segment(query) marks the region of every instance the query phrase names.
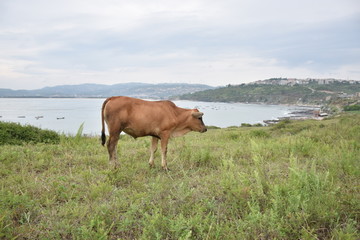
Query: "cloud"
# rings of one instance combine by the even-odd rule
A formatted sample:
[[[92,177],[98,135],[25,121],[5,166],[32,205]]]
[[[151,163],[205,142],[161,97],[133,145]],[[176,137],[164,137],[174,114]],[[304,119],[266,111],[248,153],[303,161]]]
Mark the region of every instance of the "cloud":
[[[354,0],[289,1],[282,0],[272,1],[249,0],[245,1],[226,0],[222,1],[189,0],[179,1],[155,1],[73,0],[54,1],[36,0],[31,1],[17,0],[3,0],[0,4],[0,60],[2,64],[0,74],[0,87],[27,88],[68,83],[98,82],[109,83],[136,81],[159,82],[197,82],[217,85],[241,83],[271,77],[303,77],[332,76],[360,79],[360,73],[355,69],[360,63],[360,17],[360,4]]]

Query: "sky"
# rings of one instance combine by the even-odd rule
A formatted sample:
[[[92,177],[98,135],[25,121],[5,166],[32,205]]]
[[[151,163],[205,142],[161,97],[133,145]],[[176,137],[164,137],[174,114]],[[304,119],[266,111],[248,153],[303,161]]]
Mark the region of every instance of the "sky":
[[[0,0],[0,88],[21,89],[35,89],[47,86],[89,83],[110,84],[133,82],[156,83],[197,83],[215,86],[246,83],[276,77],[301,78],[332,78],[350,80],[360,80],[360,0],[273,0],[269,1],[257,0],[177,0],[51,0]]]

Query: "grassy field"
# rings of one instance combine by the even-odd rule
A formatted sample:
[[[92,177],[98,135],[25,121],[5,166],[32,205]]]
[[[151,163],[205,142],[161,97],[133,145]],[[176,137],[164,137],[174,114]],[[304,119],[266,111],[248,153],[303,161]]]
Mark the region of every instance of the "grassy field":
[[[169,172],[161,171],[159,150],[157,154],[156,167],[151,170],[148,165],[150,138],[133,139],[123,135],[118,146],[121,168],[116,170],[110,168],[106,150],[97,138],[73,137],[61,137],[59,144],[26,144],[18,146],[8,145],[0,146],[0,239],[360,239],[360,114],[348,114],[343,116],[321,121],[286,121],[270,127],[249,127],[225,129],[212,129],[203,134],[193,133],[172,140],[169,145],[168,158]]]

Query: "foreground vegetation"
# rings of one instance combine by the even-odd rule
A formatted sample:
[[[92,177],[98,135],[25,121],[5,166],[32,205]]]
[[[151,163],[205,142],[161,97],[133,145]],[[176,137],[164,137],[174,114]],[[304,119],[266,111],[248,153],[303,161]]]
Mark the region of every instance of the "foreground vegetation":
[[[360,239],[360,200],[360,114],[343,116],[321,121],[285,121],[270,127],[259,127],[219,129],[212,129],[203,134],[192,133],[170,142],[168,153],[170,172],[161,171],[158,152],[156,168],[150,169],[147,164],[150,142],[149,138],[132,139],[123,135],[118,148],[121,159],[121,169],[114,170],[109,168],[107,152],[96,138],[62,137],[59,144],[25,144],[20,146],[6,145],[0,146],[0,238],[5,239]]]

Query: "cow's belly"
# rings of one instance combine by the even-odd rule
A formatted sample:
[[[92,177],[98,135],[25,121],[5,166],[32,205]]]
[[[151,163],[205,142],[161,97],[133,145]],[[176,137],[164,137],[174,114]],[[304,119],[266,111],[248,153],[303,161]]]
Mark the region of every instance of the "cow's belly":
[[[127,134],[133,137],[134,138],[147,136],[151,136],[158,137],[157,134],[143,130],[136,130],[132,128],[125,128],[123,131]]]
[[[141,131],[137,131],[131,128],[128,128],[124,129],[124,132],[129,135],[135,138],[144,136],[144,133]]]

